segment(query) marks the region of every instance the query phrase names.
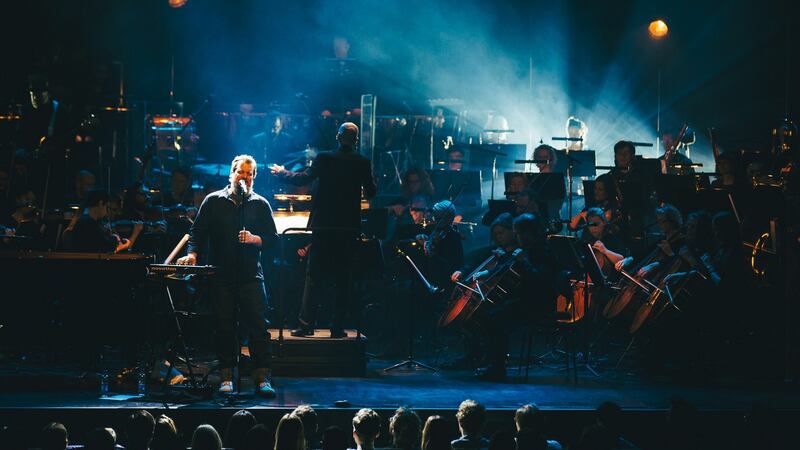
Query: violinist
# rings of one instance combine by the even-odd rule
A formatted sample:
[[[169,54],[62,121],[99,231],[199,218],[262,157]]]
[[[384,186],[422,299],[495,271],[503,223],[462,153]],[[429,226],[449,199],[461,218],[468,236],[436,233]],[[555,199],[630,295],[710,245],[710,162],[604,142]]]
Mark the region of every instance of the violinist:
[[[181,205],[185,207],[193,206],[194,200],[194,192],[192,188],[192,174],[190,169],[182,167],[178,167],[173,169],[170,181],[170,191],[164,194],[163,206],[168,206]]]
[[[398,238],[402,239],[416,235],[418,233],[414,233],[409,236],[409,230],[420,229],[424,221],[426,212],[431,203],[431,199],[434,193],[434,187],[428,174],[424,169],[417,167],[411,167],[403,174],[401,188],[402,198],[398,198],[395,202],[388,207],[390,211],[397,219],[397,232]]]
[[[109,253],[117,253],[131,248],[142,228],[141,222],[135,225],[130,239],[122,239],[116,234],[112,233],[109,226],[102,224],[108,217],[109,196],[103,189],[91,189],[87,192],[82,215],[77,220],[73,228],[66,232],[64,238],[66,250],[76,252]]]
[[[463,250],[462,237],[453,224],[456,213],[455,207],[451,201],[445,199],[435,204],[431,209],[433,224],[430,233],[417,235],[416,240],[422,246],[425,259],[426,272],[436,285],[440,286],[448,281],[452,273],[463,264]]]
[[[613,194],[613,181],[609,175],[602,175],[594,181],[594,190],[593,207],[602,210],[607,224],[614,220],[618,206]],[[571,218],[569,225],[569,229],[575,231],[581,228],[587,224],[587,213],[590,208],[588,205],[580,212]]]

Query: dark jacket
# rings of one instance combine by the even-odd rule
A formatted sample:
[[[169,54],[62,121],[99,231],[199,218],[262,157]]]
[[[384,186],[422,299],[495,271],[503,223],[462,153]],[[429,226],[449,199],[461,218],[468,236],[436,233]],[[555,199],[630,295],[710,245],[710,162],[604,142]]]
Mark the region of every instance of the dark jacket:
[[[230,194],[227,187],[207,195],[201,205],[191,230],[191,235],[188,246],[188,251],[197,253],[199,258],[207,257],[208,264],[217,266],[218,276],[232,278],[239,274],[240,280],[263,279],[263,271],[260,263],[261,255],[261,247],[238,243],[238,233],[243,227],[253,234],[261,237],[263,248],[271,246],[277,239],[277,233],[270,205],[265,198],[255,193],[251,194],[243,204],[243,224],[240,216],[240,212],[234,195]]]
[[[308,168],[301,172],[290,172],[279,176],[289,184],[304,185],[317,181],[313,194],[313,203],[308,227],[336,227],[360,229],[360,204],[362,188],[366,199],[375,196],[376,187],[372,177],[370,161],[356,152],[340,150],[320,153]]]

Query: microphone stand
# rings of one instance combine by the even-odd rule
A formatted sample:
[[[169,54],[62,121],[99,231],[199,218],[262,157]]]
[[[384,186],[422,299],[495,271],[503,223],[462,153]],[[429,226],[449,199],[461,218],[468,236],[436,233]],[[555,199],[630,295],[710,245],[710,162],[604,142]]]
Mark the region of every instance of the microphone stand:
[[[234,285],[234,318],[235,354],[234,368],[236,375],[236,382],[234,391],[225,395],[225,406],[234,406],[240,401],[250,397],[242,395],[241,388],[241,343],[239,314],[240,298],[240,290],[242,282],[241,275],[241,263],[243,256],[245,243],[239,243],[238,251],[239,255],[236,259],[235,268],[236,277]],[[237,209],[238,221],[241,228],[244,229],[244,206],[246,199],[245,192],[240,186],[241,181],[237,181],[234,188],[239,199],[239,203]]]

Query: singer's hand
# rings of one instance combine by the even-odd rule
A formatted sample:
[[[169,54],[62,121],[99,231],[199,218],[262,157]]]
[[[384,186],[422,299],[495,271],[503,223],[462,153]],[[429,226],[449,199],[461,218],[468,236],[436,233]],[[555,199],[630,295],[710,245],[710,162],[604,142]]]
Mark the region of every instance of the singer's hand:
[[[238,237],[239,242],[244,244],[248,244],[259,245],[261,242],[261,238],[258,236],[251,233],[248,230],[244,229],[239,232]]]
[[[275,164],[272,164],[269,168],[272,174],[280,174],[285,173],[287,172],[284,166]]]
[[[197,262],[196,255],[192,253],[178,259],[176,262],[179,265],[196,265]]]
[[[451,281],[455,283],[461,279],[462,273],[461,271],[454,271],[450,278],[451,280]]]

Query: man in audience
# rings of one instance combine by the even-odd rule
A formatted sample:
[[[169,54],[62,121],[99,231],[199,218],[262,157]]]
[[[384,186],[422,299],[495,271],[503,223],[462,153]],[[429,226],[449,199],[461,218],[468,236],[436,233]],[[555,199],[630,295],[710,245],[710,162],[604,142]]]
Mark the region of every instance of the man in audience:
[[[375,441],[380,433],[381,424],[379,415],[372,409],[365,408],[358,411],[352,420],[353,428],[353,432],[352,436],[355,441],[357,446],[357,450],[374,450]]]
[[[84,446],[84,450],[114,450],[116,442],[116,434],[112,428],[105,428],[99,427],[91,431],[88,435]]]
[[[451,442],[452,450],[469,449],[476,449],[487,448],[489,444],[489,440],[481,436],[483,430],[486,423],[486,411],[485,406],[471,399],[467,399],[461,403],[457,412],[456,416],[461,437]]]
[[[124,425],[125,433],[127,440],[125,447],[128,450],[148,450],[154,435],[155,420],[151,414],[145,410],[141,410],[130,413],[127,418]]]
[[[68,433],[66,427],[62,424],[57,422],[53,422],[46,425],[42,430],[40,438],[42,450],[66,450],[68,443]]]
[[[545,418],[543,414],[535,404],[527,404],[517,409],[514,417],[517,434],[517,446],[519,449],[528,448],[538,448],[552,450],[559,450],[563,447],[556,441],[546,439],[545,426]]]

